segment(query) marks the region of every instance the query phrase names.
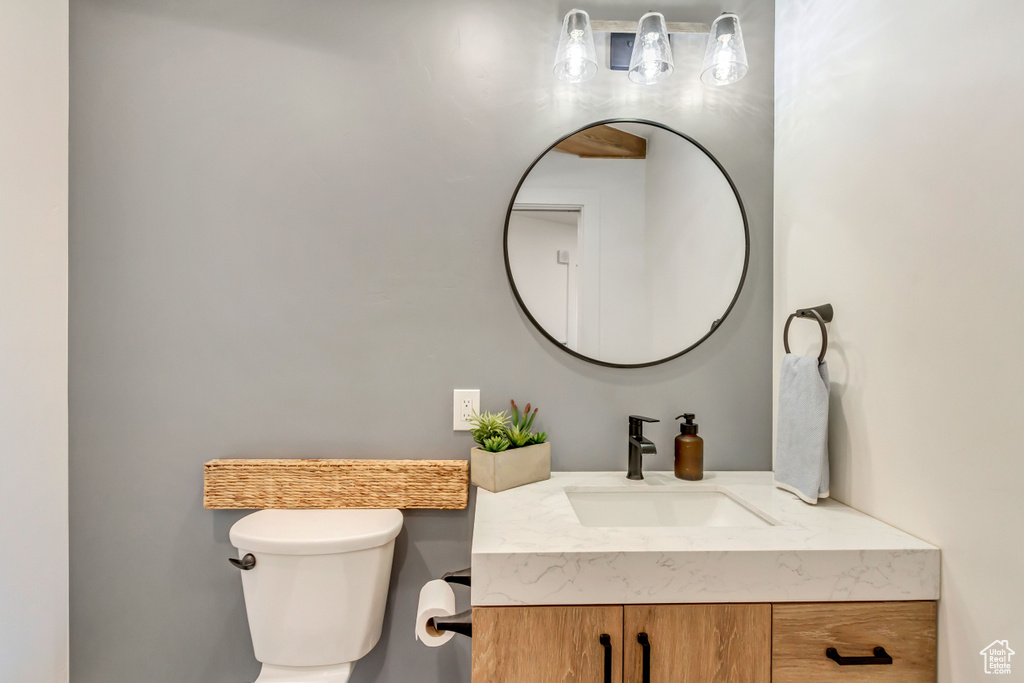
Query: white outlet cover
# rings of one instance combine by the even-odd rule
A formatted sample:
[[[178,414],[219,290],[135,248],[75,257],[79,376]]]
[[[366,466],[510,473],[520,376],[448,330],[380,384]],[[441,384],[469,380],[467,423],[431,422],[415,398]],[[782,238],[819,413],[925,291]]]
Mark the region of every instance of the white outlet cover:
[[[472,426],[468,419],[474,412],[479,413],[480,407],[480,390],[476,389],[455,389],[453,393],[453,431],[469,431]]]

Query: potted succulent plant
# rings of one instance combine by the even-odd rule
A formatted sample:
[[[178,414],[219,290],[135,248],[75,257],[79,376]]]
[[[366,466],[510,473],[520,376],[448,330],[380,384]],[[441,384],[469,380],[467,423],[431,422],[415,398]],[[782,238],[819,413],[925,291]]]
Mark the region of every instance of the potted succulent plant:
[[[551,449],[545,432],[532,432],[532,427],[538,411],[527,404],[521,413],[513,399],[510,412],[474,414],[471,420],[473,427],[470,431],[478,446],[471,449],[471,479],[473,484],[490,491],[497,492],[550,478]]]

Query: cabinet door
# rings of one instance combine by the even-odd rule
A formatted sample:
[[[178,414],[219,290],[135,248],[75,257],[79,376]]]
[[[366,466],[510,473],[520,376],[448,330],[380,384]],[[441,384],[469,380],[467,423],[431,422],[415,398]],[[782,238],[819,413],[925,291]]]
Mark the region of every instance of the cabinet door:
[[[767,604],[688,604],[684,605],[627,605],[624,609],[624,682],[629,683],[768,683],[771,675],[771,606]],[[638,640],[639,634],[645,634],[650,647],[645,648]]]
[[[915,683],[934,682],[936,678],[936,604],[932,602],[883,602],[879,603],[804,603],[774,604],[773,609],[773,680],[777,683],[802,683],[806,681],[822,681]],[[875,647],[883,647],[892,664],[865,663],[854,658],[873,657]],[[848,663],[842,665],[830,658],[827,653],[831,649]]]
[[[623,611],[621,605],[610,606],[554,606],[482,607],[473,609],[473,683],[622,683],[622,635]]]

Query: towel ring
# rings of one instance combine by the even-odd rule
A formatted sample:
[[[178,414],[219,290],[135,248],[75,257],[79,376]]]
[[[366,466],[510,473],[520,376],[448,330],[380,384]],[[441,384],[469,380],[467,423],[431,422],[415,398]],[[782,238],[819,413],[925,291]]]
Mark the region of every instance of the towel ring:
[[[833,310],[831,304],[825,304],[820,306],[806,309],[799,309],[794,313],[790,314],[784,326],[784,348],[787,353],[791,353],[788,341],[788,333],[792,320],[797,317],[806,318],[814,318],[818,323],[822,336],[822,343],[820,352],[818,356],[818,363],[823,362],[827,350],[828,342],[827,330],[825,326],[825,322],[831,322],[833,315]]]

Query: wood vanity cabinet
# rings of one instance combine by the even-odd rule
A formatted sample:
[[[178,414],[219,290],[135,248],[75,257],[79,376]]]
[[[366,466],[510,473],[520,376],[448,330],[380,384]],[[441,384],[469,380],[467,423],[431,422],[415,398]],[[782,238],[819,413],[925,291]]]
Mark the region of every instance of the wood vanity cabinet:
[[[881,682],[920,683],[936,681],[936,602],[911,602],[641,605],[485,607],[473,608],[473,683],[710,683]],[[883,647],[892,658],[892,664],[866,664],[862,658],[874,656],[876,647]],[[831,648],[847,665],[841,665],[825,654]]]
[[[770,680],[771,650],[771,605],[715,604],[709,605],[544,606],[475,608],[473,614],[473,683],[645,683],[649,681],[691,681],[705,683],[766,683]],[[647,648],[637,641],[640,633],[646,634]]]

